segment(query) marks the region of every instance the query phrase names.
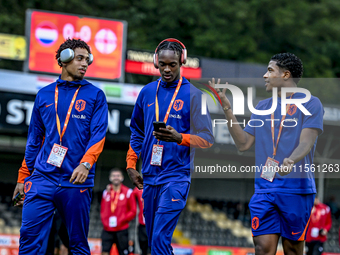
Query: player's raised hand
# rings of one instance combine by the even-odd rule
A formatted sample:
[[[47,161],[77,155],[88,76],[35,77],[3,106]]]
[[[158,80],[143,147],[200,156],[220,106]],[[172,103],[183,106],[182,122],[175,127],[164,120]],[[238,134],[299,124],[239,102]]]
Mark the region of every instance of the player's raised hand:
[[[163,141],[170,142],[175,142],[179,144],[182,142],[182,135],[175,130],[172,126],[168,125],[167,126],[166,128],[159,128],[160,132],[153,131],[153,135],[154,135],[156,139]]]
[[[209,86],[211,86],[218,94],[221,100],[222,104],[222,108],[231,108],[231,104],[229,100],[226,96],[226,94],[227,88],[222,88],[224,89],[219,88],[215,88],[217,87],[215,86],[220,84],[220,79],[217,80],[217,83],[215,83],[215,78],[212,78],[211,82],[210,80],[209,82]],[[227,82],[226,84],[228,84]]]
[[[77,184],[83,184],[86,180],[89,172],[83,164],[81,164],[76,167],[78,168],[75,168],[69,181],[70,183]]]
[[[283,176],[287,175],[292,172],[294,164],[294,161],[289,158],[285,158],[283,161],[283,162],[278,172],[281,176]]]
[[[128,168],[127,171],[128,174],[130,179],[133,183],[139,190],[143,189],[143,179],[140,175],[138,171],[132,168]]]

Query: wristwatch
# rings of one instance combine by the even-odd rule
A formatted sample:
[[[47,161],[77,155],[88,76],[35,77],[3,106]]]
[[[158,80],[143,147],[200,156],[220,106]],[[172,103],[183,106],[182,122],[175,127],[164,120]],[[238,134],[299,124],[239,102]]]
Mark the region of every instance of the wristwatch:
[[[231,107],[227,107],[227,106],[223,108],[224,113],[225,112],[231,109]]]
[[[91,164],[87,162],[84,162],[80,164],[84,165],[87,170],[90,170],[91,168]]]

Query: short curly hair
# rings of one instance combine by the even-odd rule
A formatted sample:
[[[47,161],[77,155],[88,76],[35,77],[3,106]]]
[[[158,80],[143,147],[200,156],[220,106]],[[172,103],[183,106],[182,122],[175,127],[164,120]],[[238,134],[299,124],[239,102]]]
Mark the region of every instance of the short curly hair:
[[[297,84],[300,80],[303,74],[303,65],[301,59],[300,59],[295,55],[291,53],[281,53],[274,55],[271,59],[272,61],[276,61],[276,65],[284,69],[289,71],[292,75],[294,82]]]
[[[90,48],[87,43],[83,41],[80,39],[67,39],[61,44],[59,48],[56,52],[56,57],[55,55],[56,60],[58,60],[60,56],[60,53],[65,49],[69,48],[73,50],[74,50],[77,48],[82,48],[87,50],[90,55],[91,53],[91,52]]]

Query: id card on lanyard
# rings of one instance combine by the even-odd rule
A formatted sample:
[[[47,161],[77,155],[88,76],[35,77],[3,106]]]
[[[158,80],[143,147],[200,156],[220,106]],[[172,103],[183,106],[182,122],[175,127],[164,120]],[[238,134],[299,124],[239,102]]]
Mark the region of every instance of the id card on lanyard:
[[[279,165],[279,161],[278,161],[273,158],[268,157],[264,167],[261,174],[261,178],[262,178],[271,182],[274,180],[275,175],[275,171],[278,167]]]
[[[150,164],[153,165],[157,166],[161,166],[162,160],[163,150],[164,146],[163,145],[155,144],[153,146],[151,161]]]
[[[49,156],[47,162],[48,163],[55,166],[60,167],[61,167],[62,164],[66,155],[68,148],[57,144],[55,143],[53,146]]]
[[[163,151],[164,146],[163,145],[159,145],[159,139],[157,143],[158,144],[154,144],[152,150],[151,160],[150,164],[153,165],[157,166],[161,166],[162,162],[162,157],[164,150]],[[172,98],[168,108],[165,116],[163,122],[166,123],[168,119],[170,111],[181,86],[182,81],[182,77],[180,77],[180,79],[178,83],[175,91]],[[161,79],[160,79],[157,86],[155,104],[155,109],[156,121],[159,121],[159,107],[157,95]]]
[[[61,126],[60,121],[57,110],[58,102],[58,84],[56,85],[55,94],[55,103],[56,119],[57,127],[60,138],[60,144],[54,144],[47,160],[47,164],[48,163],[57,167],[61,167],[62,164],[65,158],[68,148],[63,146],[62,145],[62,138],[64,135],[69,122],[71,112],[76,98],[78,93],[81,86],[80,85],[74,94],[70,105],[68,110],[63,128],[62,132],[61,130]]]
[[[273,154],[272,158],[268,157],[266,162],[265,165],[262,170],[261,177],[262,178],[271,182],[273,182],[276,172],[279,168],[279,161],[275,160],[274,158],[275,158],[280,138],[282,132],[283,126],[282,124],[286,117],[284,114],[281,119],[279,131],[276,143],[275,145],[274,132],[274,111],[271,115],[271,130],[273,145]],[[286,114],[287,114],[290,105],[289,103],[286,107]],[[290,96],[290,100],[291,99],[294,93]]]

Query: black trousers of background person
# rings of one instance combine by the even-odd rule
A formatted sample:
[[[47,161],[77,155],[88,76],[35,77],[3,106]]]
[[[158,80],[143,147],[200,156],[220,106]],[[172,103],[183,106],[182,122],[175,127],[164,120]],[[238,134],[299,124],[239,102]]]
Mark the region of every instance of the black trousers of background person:
[[[47,255],[54,255],[55,246],[56,247],[60,248],[61,243],[60,242],[60,241],[64,244],[66,248],[69,248],[69,238],[68,234],[67,229],[60,216],[57,210],[56,210],[54,214],[54,216],[50,234],[49,236],[47,249],[46,254]],[[72,255],[73,254],[69,251],[68,250],[68,255]]]
[[[310,242],[306,242],[306,247],[307,245],[308,249],[307,255],[321,255],[323,251],[323,242],[319,241],[314,241]]]
[[[151,251],[149,247],[148,246],[148,239],[145,225],[139,225],[138,228],[138,235],[139,245],[142,252],[142,254],[140,255],[144,255],[151,254]]]
[[[119,255],[124,255],[128,254],[128,241],[129,243],[128,234],[128,229],[127,229],[119,231],[111,232],[103,230],[101,238],[102,238],[102,252],[105,252],[110,253],[111,248],[114,243],[116,244]]]

